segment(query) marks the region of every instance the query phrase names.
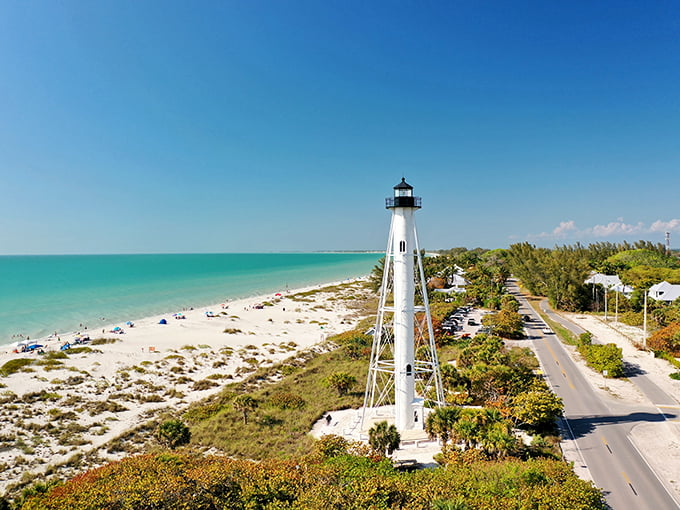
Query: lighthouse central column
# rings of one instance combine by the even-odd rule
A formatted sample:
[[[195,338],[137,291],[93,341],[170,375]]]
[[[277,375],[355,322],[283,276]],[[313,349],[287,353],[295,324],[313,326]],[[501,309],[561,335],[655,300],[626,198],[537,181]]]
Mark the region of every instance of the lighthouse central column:
[[[398,430],[408,430],[414,428],[413,402],[415,397],[414,386],[414,299],[415,292],[414,273],[414,252],[415,242],[413,238],[414,226],[414,213],[416,209],[409,207],[393,207],[393,245],[394,263],[393,268],[394,324],[395,424]]]

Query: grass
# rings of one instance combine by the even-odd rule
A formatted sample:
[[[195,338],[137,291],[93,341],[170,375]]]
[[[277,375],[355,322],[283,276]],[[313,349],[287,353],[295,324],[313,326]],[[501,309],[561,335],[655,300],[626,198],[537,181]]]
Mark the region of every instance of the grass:
[[[192,406],[182,417],[192,425],[192,443],[219,448],[229,455],[258,459],[295,456],[310,452],[314,441],[308,433],[312,426],[327,411],[359,407],[362,403],[367,371],[367,360],[349,360],[340,350],[322,354],[308,353],[297,355],[281,364],[259,370],[242,382],[227,385],[222,392],[206,402]],[[357,383],[347,395],[340,397],[334,389],[322,383],[332,372],[347,372],[356,377]],[[232,402],[237,395],[246,393],[253,397],[260,405],[249,415],[248,423],[244,424],[241,413],[233,409]],[[305,400],[305,406],[284,408],[277,404],[280,394],[314,396]],[[275,382],[270,382],[273,376],[284,376]]]
[[[667,352],[663,351],[654,351],[655,357],[663,359],[667,361],[677,368],[680,368],[680,360],[676,359],[673,355]],[[671,374],[672,378],[673,374]],[[673,377],[674,379],[677,377]]]
[[[99,345],[110,344],[115,343],[122,340],[115,338],[97,338],[99,339],[95,339],[91,340],[90,344],[93,345]]]
[[[68,353],[69,355],[85,353],[90,353],[94,350],[87,346],[81,346],[79,347],[74,347],[70,348]]]
[[[34,360],[26,358],[16,358],[8,361],[0,367],[0,375],[6,377],[12,374],[22,370],[33,364]]]

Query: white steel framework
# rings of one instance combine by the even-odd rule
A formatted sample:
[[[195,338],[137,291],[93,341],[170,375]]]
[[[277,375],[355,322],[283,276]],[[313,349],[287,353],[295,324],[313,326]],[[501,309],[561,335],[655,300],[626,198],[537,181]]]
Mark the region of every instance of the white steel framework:
[[[387,206],[393,211],[384,265],[378,312],[374,334],[362,418],[362,428],[366,428],[369,421],[378,415],[393,419],[398,430],[422,429],[425,417],[423,406],[443,406],[444,400],[441,379],[419,243],[413,214],[419,206],[419,198],[417,205],[412,207]]]

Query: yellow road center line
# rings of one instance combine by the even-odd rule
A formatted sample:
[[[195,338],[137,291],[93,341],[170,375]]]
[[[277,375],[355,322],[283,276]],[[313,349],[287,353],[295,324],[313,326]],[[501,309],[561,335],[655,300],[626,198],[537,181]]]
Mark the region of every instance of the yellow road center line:
[[[554,351],[548,342],[547,338],[542,338],[545,343],[551,355],[555,361],[559,364],[559,361]],[[563,375],[566,379],[570,388],[575,390],[575,387],[566,372],[562,369],[562,373]]]

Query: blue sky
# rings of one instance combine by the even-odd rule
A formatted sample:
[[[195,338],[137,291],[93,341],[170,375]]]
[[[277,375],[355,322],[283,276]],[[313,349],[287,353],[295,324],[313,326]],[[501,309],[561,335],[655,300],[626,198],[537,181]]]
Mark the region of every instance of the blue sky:
[[[546,246],[563,243],[648,239],[661,242],[666,229],[680,236],[680,4],[667,2],[258,1],[64,1],[0,2],[0,254],[281,251],[384,249],[390,219],[383,200],[404,174],[424,203],[416,218],[422,247],[433,249],[461,246],[504,247],[523,240]]]

